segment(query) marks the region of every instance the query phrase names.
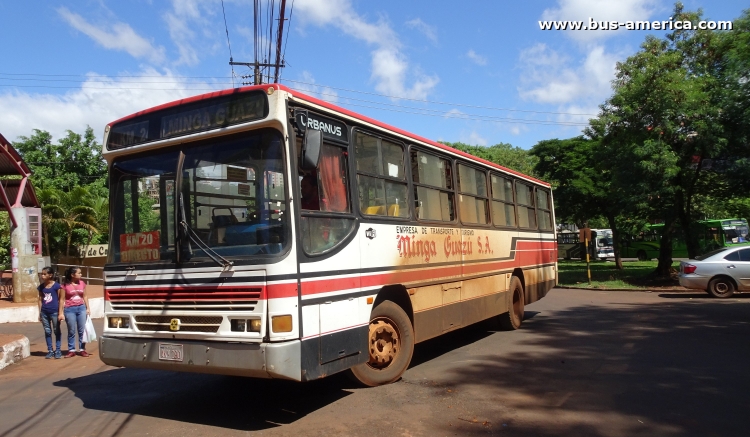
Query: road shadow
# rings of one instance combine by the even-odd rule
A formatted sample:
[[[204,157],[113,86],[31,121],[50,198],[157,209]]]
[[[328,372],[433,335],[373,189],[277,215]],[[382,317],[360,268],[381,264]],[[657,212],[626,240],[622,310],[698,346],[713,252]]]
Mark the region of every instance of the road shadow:
[[[497,317],[494,317],[453,331],[415,345],[415,350],[409,368],[415,367],[427,362],[435,359],[445,354],[477,342],[503,330]],[[526,310],[524,314],[524,323],[540,313],[539,312]]]
[[[480,384],[490,392],[489,398],[502,400],[502,406],[490,403],[481,411],[473,411],[475,415],[493,425],[491,431],[515,431],[507,435],[566,436],[658,435],[663,436],[747,436],[747,413],[750,403],[747,393],[750,377],[747,366],[750,361],[750,328],[746,306],[741,303],[707,299],[698,301],[658,301],[649,303],[606,305],[581,305],[545,312],[545,316],[526,321],[521,331],[499,334],[517,338],[517,347],[510,353],[489,352],[472,357],[472,363],[454,369],[443,377],[458,391],[468,391]],[[459,424],[461,429],[445,428],[446,432],[485,436],[490,430],[486,427]]]
[[[240,431],[258,431],[292,423],[315,411],[350,395],[345,389],[352,386],[352,382],[342,374],[336,374],[324,379],[305,383],[281,380],[273,380],[124,368],[110,370],[86,376],[58,381],[53,385],[67,388],[83,401],[83,406],[88,409],[153,417],[181,422],[212,426]]]

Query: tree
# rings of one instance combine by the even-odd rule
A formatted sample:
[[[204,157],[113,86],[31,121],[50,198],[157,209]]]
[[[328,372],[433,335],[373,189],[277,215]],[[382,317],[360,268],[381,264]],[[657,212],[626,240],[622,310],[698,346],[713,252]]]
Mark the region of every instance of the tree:
[[[106,164],[101,156],[101,146],[97,143],[92,129],[88,127],[83,135],[68,131],[66,136],[53,145],[52,137],[47,131],[37,130],[29,137],[21,137],[14,145],[33,173],[30,178],[38,192],[43,211],[43,226],[44,250],[47,255],[57,256],[61,254],[70,255],[70,249],[72,244],[83,245],[96,241],[107,241],[106,233],[108,226],[108,191],[106,183]]]
[[[43,206],[42,218],[43,232],[48,255],[64,253],[65,256],[70,256],[70,249],[73,242],[83,245],[89,244],[98,231],[97,227],[96,212],[93,206],[95,202],[88,190],[83,187],[76,187],[72,190],[67,192],[51,188],[40,190],[39,199]],[[82,238],[81,234],[75,234],[78,229],[85,231]],[[64,234],[64,239],[54,238]]]
[[[499,143],[489,147],[474,145],[474,146],[459,142],[441,142],[443,144],[492,162],[513,170],[532,176],[536,176],[535,167],[538,158],[529,153],[529,151],[506,143]]]
[[[613,234],[613,240],[616,268],[622,269],[622,261],[620,255],[620,227],[618,221],[623,206],[622,194],[612,188],[610,173],[603,166],[599,155],[600,141],[580,136],[564,140],[557,139],[541,141],[531,149],[531,154],[539,158],[535,171],[543,178],[551,182],[554,190],[556,217],[565,221],[574,222],[581,228],[598,216],[604,216]]]
[[[95,183],[106,178],[106,164],[101,155],[101,145],[96,143],[93,130],[88,126],[83,136],[68,130],[66,136],[53,145],[51,136],[47,131],[34,130],[34,134],[30,137],[23,136],[13,144],[33,173],[31,179],[35,187],[40,189],[53,188],[69,191],[77,186],[87,185]]]
[[[642,45],[640,51],[617,65],[616,78],[613,83],[614,93],[601,107],[599,117],[592,121],[591,135],[602,140],[602,154],[609,163],[614,189],[629,194],[636,212],[662,218],[664,225],[657,273],[666,277],[671,269],[672,234],[680,225],[687,238],[688,252],[692,258],[698,251],[697,239],[689,231],[695,212],[693,199],[706,177],[701,165],[705,159],[721,155],[727,143],[720,120],[721,109],[717,99],[719,85],[717,73],[720,58],[715,31],[701,30],[677,30],[660,40],[650,35]],[[673,16],[675,21],[690,21],[695,24],[702,19],[701,12],[684,12],[681,4],[677,2]]]

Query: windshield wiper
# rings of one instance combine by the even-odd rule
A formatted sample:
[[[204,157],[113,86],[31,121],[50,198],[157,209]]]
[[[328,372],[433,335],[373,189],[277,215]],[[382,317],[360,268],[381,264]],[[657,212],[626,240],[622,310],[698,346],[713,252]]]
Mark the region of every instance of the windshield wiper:
[[[182,230],[183,235],[189,238],[194,244],[200,248],[215,262],[226,270],[233,266],[233,262],[228,260],[220,255],[212,249],[204,242],[200,238],[194,230],[190,227],[185,219],[186,216],[184,208],[183,195],[181,192],[179,196],[180,218],[179,224]],[[187,247],[187,251],[192,257],[192,249],[188,241]]]

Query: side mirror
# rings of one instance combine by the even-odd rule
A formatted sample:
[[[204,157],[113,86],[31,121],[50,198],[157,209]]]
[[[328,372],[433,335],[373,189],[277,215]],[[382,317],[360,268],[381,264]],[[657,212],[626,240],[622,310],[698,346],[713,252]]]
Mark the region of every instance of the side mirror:
[[[303,170],[314,170],[318,168],[323,140],[323,134],[321,130],[307,129],[305,133],[300,160],[300,168]]]

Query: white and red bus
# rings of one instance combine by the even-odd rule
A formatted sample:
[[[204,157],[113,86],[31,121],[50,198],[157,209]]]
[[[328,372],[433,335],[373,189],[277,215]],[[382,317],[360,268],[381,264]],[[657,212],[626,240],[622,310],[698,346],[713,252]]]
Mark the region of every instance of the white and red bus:
[[[523,319],[524,305],[542,298],[556,282],[556,245],[551,186],[538,180],[275,84],[215,92],[154,107],[113,122],[106,127],[103,153],[109,165],[111,222],[109,258],[105,270],[105,325],[100,344],[100,358],[109,365],[307,381],[348,369],[367,386],[396,381],[408,366],[416,343],[494,316],[508,329],[518,329]]]

